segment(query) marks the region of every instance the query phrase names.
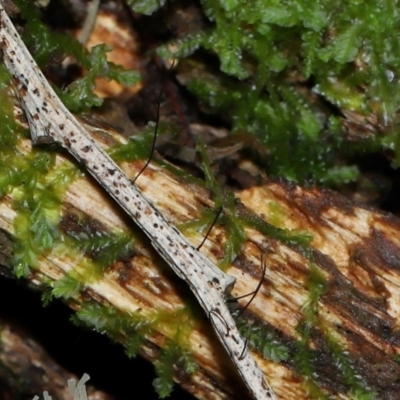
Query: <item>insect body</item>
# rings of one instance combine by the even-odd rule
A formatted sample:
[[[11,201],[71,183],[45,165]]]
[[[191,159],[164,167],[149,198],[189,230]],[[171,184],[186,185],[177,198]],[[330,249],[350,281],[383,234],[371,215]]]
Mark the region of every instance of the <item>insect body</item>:
[[[28,120],[33,144],[55,142],[63,147],[76,158],[149,237],[153,246],[179,277],[186,281],[210,319],[219,338],[255,399],[275,399],[275,396],[248,350],[242,355],[245,344],[224,301],[224,295],[232,289],[235,279],[221,271],[207,258],[193,247],[175,227],[170,225],[134,184],[126,176],[118,166],[96,143],[84,128],[60,101],[26,48],[5,11],[0,0],[0,42],[5,66],[12,75],[21,104]]]

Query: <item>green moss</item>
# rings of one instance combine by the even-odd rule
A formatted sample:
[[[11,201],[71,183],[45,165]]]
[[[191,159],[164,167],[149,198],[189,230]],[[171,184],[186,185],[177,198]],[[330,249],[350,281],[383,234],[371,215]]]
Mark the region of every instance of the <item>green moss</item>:
[[[22,154],[15,143],[22,138],[15,130],[12,145],[0,148],[0,168],[2,178],[0,182],[0,194],[9,193],[13,199],[13,207],[17,213],[14,222],[13,263],[17,276],[27,276],[40,260],[50,254],[67,254],[76,261],[76,266],[65,279],[55,283],[53,294],[59,297],[68,297],[76,293],[81,285],[99,278],[104,270],[119,256],[130,251],[133,236],[122,232],[115,232],[107,235],[98,233],[69,237],[59,230],[61,211],[61,199],[69,185],[81,172],[68,161],[55,166],[55,153],[42,150],[34,149],[29,154]],[[87,259],[83,254],[90,255],[92,259]]]
[[[296,370],[301,374],[304,379],[304,384],[311,397],[317,399],[328,399],[328,396],[321,390],[316,382],[315,377],[316,370],[314,366],[318,359],[317,351],[313,350],[310,345],[314,329],[324,336],[323,337],[327,344],[330,351],[329,354],[332,359],[334,364],[342,378],[341,381],[348,389],[347,395],[352,399],[363,400],[375,400],[377,397],[376,393],[367,385],[360,374],[355,368],[348,352],[346,351],[332,327],[328,328],[319,315],[319,300],[328,289],[328,285],[325,279],[313,261],[310,253],[309,257],[310,263],[310,270],[308,279],[306,283],[308,290],[308,297],[306,303],[302,306],[303,319],[298,325],[297,330],[301,337],[300,341],[297,342],[294,358]]]
[[[70,230],[64,233],[71,241],[70,245],[84,254],[97,264],[103,271],[115,262],[119,258],[129,255],[132,251],[134,238],[131,232],[126,231],[102,232],[98,230],[92,231],[83,230],[76,229],[78,230]],[[84,218],[79,221],[79,225],[83,227],[89,223],[88,218]]]
[[[346,145],[338,117],[329,115],[326,120],[318,104],[300,89],[304,82],[325,100],[342,110],[350,110],[366,117],[374,113],[388,128],[389,134],[381,143],[396,152],[399,165],[400,137],[395,127],[400,94],[397,77],[400,63],[398,30],[399,16],[392,3],[382,0],[361,2],[315,2],[311,5],[303,0],[271,1],[267,5],[261,0],[253,2],[248,7],[235,0],[202,0],[202,6],[212,25],[210,29],[179,40],[177,57],[187,57],[200,47],[219,57],[221,73],[203,68],[200,63],[190,60],[194,72],[186,82],[186,87],[198,97],[205,112],[222,114],[232,126],[232,132],[245,131],[260,139],[269,154],[267,173],[301,181],[316,180],[326,183],[348,182],[357,178],[358,170],[352,165],[336,165],[335,161]],[[0,69],[0,99],[6,110],[0,121],[0,194],[13,193],[18,214],[15,224],[15,261],[17,275],[26,275],[47,252],[77,248],[77,241],[81,241],[81,248],[75,252],[78,267],[54,285],[53,294],[67,298],[78,293],[84,284],[101,275],[93,259],[99,254],[109,254],[108,264],[130,246],[120,235],[78,236],[61,247],[58,226],[60,196],[76,172],[54,168],[54,156],[36,150],[25,158],[15,148],[18,138],[12,116],[12,104],[7,99],[4,83],[8,75]],[[25,37],[43,67],[54,53],[72,53],[84,68],[89,70],[88,75],[70,86],[66,93],[61,95],[70,108],[78,111],[100,103],[93,91],[95,77],[102,76],[123,81],[135,81],[136,77],[105,62],[107,47],[101,45],[88,54],[73,40],[50,31],[40,20],[40,14],[28,0],[17,0],[25,20]],[[201,143],[198,148],[203,157],[203,168],[208,188],[213,192],[216,208],[223,207],[224,213],[220,220],[226,227],[227,236],[225,264],[231,262],[241,250],[245,237],[245,227],[254,228],[291,246],[299,246],[306,255],[311,238],[308,234],[279,229],[279,211],[269,223],[243,210],[231,193],[223,190],[213,176],[203,147]],[[166,325],[169,319],[160,313],[153,321],[136,316],[128,316],[111,308],[86,305],[78,314],[78,318],[117,339],[124,335],[128,354],[135,355],[143,339],[158,324]],[[305,380],[307,389],[314,398],[328,398],[315,383],[314,370],[315,353],[310,348],[312,330],[319,326],[318,303],[326,288],[326,282],[310,260],[309,297],[303,308],[303,320],[297,329],[301,336],[295,356],[296,367]],[[160,377],[155,383],[162,397],[170,391],[174,363],[181,365],[190,373],[194,368],[179,338],[181,327],[176,326],[176,336],[165,348],[156,367]],[[331,332],[324,332],[335,362],[351,395],[356,398],[373,398],[373,394],[365,391],[350,362]],[[260,353],[275,360],[286,360],[288,350],[262,326],[249,327],[249,343]],[[131,140],[128,146],[113,149],[111,153],[117,160],[147,158],[148,143]],[[138,11],[151,13],[164,2],[131,2]],[[209,209],[198,221],[198,225],[205,227],[213,213]],[[165,58],[172,55],[165,45],[159,51]],[[181,314],[170,319],[187,321]]]
[[[309,254],[309,261],[310,270],[308,279],[306,285],[309,291],[307,301],[302,307],[302,311],[304,318],[298,325],[297,330],[301,337],[300,341],[297,342],[294,360],[296,369],[301,375],[304,380],[304,384],[307,391],[313,399],[329,399],[325,392],[321,390],[315,382],[314,376],[315,372],[314,365],[317,355],[315,351],[310,349],[310,342],[313,329],[317,327],[319,323],[318,304],[320,298],[327,289],[326,282],[324,278],[312,260],[311,254]]]
[[[242,83],[238,83],[234,81],[223,84],[209,84],[207,77],[197,75],[187,84],[188,88],[207,105],[212,112],[225,113],[228,109],[232,125],[232,133],[243,131],[255,135],[268,151],[269,159],[263,161],[268,165],[267,172],[272,176],[283,176],[287,179],[301,181],[314,180],[325,181],[327,174],[333,166],[337,153],[342,147],[342,135],[335,130],[327,132],[319,116],[312,111],[312,104],[301,94],[289,87],[268,87],[269,95],[255,86],[251,88]],[[330,180],[335,177],[341,178],[337,176],[331,176]]]
[[[242,313],[240,309],[232,305],[232,302],[229,308],[236,322],[239,331],[245,339],[247,344],[265,359],[273,361],[277,363],[288,360],[290,354],[290,350],[282,341],[275,332],[263,324],[255,321],[249,324],[249,320]]]
[[[151,146],[153,141],[155,125],[153,123],[149,123],[145,131],[140,133],[140,135],[135,135],[130,137],[127,143],[122,144],[118,144],[108,149],[108,153],[115,162],[121,162],[128,161],[132,162],[138,160],[144,160],[148,158],[151,152]]]
[[[43,67],[56,55],[72,55],[87,72],[85,76],[71,83],[66,89],[62,91],[55,88],[57,93],[68,108],[73,111],[80,112],[88,108],[101,105],[103,100],[94,94],[95,82],[96,78],[102,77],[115,80],[124,85],[132,85],[137,83],[141,79],[137,71],[128,71],[112,63],[107,61],[106,53],[111,50],[107,45],[101,44],[93,47],[90,52],[84,49],[80,43],[72,37],[55,32],[49,29],[41,20],[41,14],[32,1],[28,0],[17,0],[15,1],[21,12],[21,16],[26,22],[24,29],[23,38],[24,42],[29,46],[38,65]]]
[[[173,388],[174,371],[177,369],[188,375],[194,373],[197,369],[197,365],[192,359],[189,341],[189,337],[195,325],[195,320],[193,315],[188,308],[183,308],[173,312],[158,312],[156,317],[153,320],[153,327],[160,326],[165,332],[165,329],[169,330],[171,339],[167,340],[163,347],[159,358],[155,363],[155,369],[158,377],[152,382],[161,399],[169,396]]]
[[[155,364],[155,368],[157,376],[153,384],[160,397],[165,398],[171,393],[173,386],[174,369],[178,368],[188,374],[194,373],[198,366],[193,362],[189,347],[189,335],[193,327],[193,317],[187,308],[180,309],[173,312],[161,311],[156,311],[151,315],[144,316],[139,313],[126,313],[109,306],[102,306],[98,304],[84,304],[73,318],[74,322],[79,324],[83,323],[90,327],[94,327],[98,332],[106,333],[115,340],[124,342],[127,354],[132,358],[136,355],[145,337],[156,331],[169,332],[170,338],[165,341]]]
[[[83,77],[76,80],[68,86],[68,90],[64,91],[57,91],[64,104],[71,110],[78,112],[94,106],[101,106],[102,100],[94,94],[95,84],[96,79],[100,77],[104,77],[109,79],[113,79],[124,85],[131,85],[135,84],[140,80],[139,75],[136,71],[128,71],[108,62],[106,53],[112,49],[103,43],[99,45],[94,46],[88,54],[84,65],[87,70],[87,74]]]
[[[75,260],[75,267],[67,276],[54,284],[53,295],[66,298],[76,294],[85,283],[92,282],[100,277],[105,268],[109,266],[118,257],[130,251],[132,243],[132,236],[126,232],[115,232],[107,234],[97,232],[84,237],[84,233],[70,237],[59,230],[61,211],[61,199],[69,185],[81,172],[68,161],[55,166],[55,153],[44,150],[34,149],[29,154],[24,154],[19,151],[17,143],[22,140],[22,134],[14,127],[14,123],[4,124],[1,136],[4,145],[0,149],[0,192],[1,196],[7,193],[13,197],[13,207],[17,214],[14,220],[13,262],[16,275],[20,277],[29,275],[31,268],[35,268],[40,260],[51,253],[55,255],[69,254],[70,258]],[[89,260],[86,255],[90,256]]]
[[[18,212],[14,222],[14,235],[15,239],[14,252],[14,265],[17,276],[26,276],[29,272],[29,267],[35,267],[39,258],[45,256],[55,246],[55,241],[60,235],[58,225],[60,216],[61,196],[68,185],[77,174],[77,170],[69,167],[61,166],[59,170],[54,164],[55,154],[40,150],[34,150],[27,155],[23,155],[16,151],[4,168],[8,170],[9,181],[6,190],[11,193],[14,200],[13,208]]]
[[[67,255],[71,269],[60,279],[52,283],[52,295],[58,298],[62,298],[66,300],[77,295],[83,289],[85,285],[91,284],[102,278],[107,268],[110,267],[115,260],[131,252],[132,250],[132,235],[120,236],[113,233],[100,233],[96,231],[93,235],[88,235],[83,233],[72,238],[65,234],[61,234],[60,239],[53,245],[52,252],[54,257]],[[82,236],[82,240],[77,239]]]
[[[61,278],[53,283],[51,293],[50,292],[45,300],[47,304],[53,296],[56,298],[62,298],[65,300],[67,300],[78,295],[83,288],[83,284],[79,281],[82,279],[72,277],[70,273],[65,275]]]
[[[292,231],[276,227],[267,222],[262,218],[251,212],[241,205],[240,201],[235,197],[234,193],[224,188],[217,182],[210,165],[210,161],[206,152],[204,143],[199,141],[197,147],[202,159],[202,167],[204,174],[206,187],[212,192],[216,210],[222,207],[222,213],[218,221],[224,226],[227,238],[226,242],[224,243],[225,257],[220,263],[221,268],[227,267],[235,259],[242,249],[247,237],[245,228],[249,228],[256,229],[265,235],[269,237],[277,239],[286,244],[304,247],[305,252],[312,240],[312,236],[306,232]],[[201,224],[204,220],[202,216],[196,223]]]
[[[201,155],[202,159],[202,167],[205,177],[207,187],[213,192],[216,210],[222,207],[222,214],[220,218],[221,223],[224,225],[226,231],[227,239],[226,243],[224,244],[225,256],[220,265],[223,269],[230,265],[240,252],[245,241],[246,237],[243,224],[240,224],[238,220],[236,211],[237,207],[237,200],[233,193],[221,187],[216,180],[210,166],[210,162],[203,142],[199,141],[197,148]]]
[[[155,363],[155,369],[158,376],[153,382],[153,385],[160,398],[166,398],[171,394],[173,387],[174,370],[177,368],[187,374],[191,374],[195,372],[197,368],[197,364],[194,363],[188,351],[184,351],[175,341],[171,341],[163,350],[159,358]]]
[[[19,152],[17,144],[21,139],[13,122],[12,105],[6,93],[8,74],[1,70],[0,95],[6,99],[4,110],[10,112],[3,114],[4,121],[1,137],[3,145],[0,149],[0,168],[3,173],[0,183],[0,194],[10,193],[14,200],[13,206],[17,213],[14,223],[14,265],[17,276],[27,276],[43,257],[47,257],[52,253],[55,257],[67,254],[72,268],[65,276],[55,282],[47,281],[52,288],[45,296],[46,304],[53,297],[60,297],[66,300],[77,296],[86,284],[94,282],[101,277],[105,269],[118,257],[131,252],[133,235],[128,232],[116,232],[60,231],[61,199],[69,184],[79,175],[79,170],[68,162],[55,166],[55,153],[35,149],[26,155]],[[110,307],[86,304],[78,311],[77,318],[118,340],[124,337],[128,356],[135,356],[145,337],[156,329],[169,333],[171,338],[164,343],[155,369],[159,376],[154,383],[161,396],[165,396],[172,390],[174,366],[182,367],[188,374],[194,372],[196,367],[190,356],[188,336],[192,329],[194,319],[187,310],[179,310],[173,313],[158,310],[152,316],[128,315]],[[67,47],[90,71],[87,76],[70,86],[69,97],[63,99],[71,109],[76,109],[74,101],[87,107],[98,103],[93,94],[95,77],[102,76],[128,81],[130,74],[106,63],[106,46],[98,46],[89,55],[64,36],[53,35],[41,22],[38,14],[29,3],[21,0],[22,15],[29,19],[25,27],[35,40],[43,41],[36,48],[36,56],[43,65],[55,51],[64,51]],[[145,158],[149,153],[153,130],[150,135],[131,141],[127,146],[115,148],[110,151],[117,160]],[[30,42],[33,47],[38,43]]]
[[[282,226],[285,222],[285,218],[286,214],[282,207],[279,203],[275,201],[272,201],[268,203],[268,208],[269,212],[267,218],[267,219],[271,224],[272,225],[278,227]]]
[[[367,385],[355,368],[347,353],[343,350],[343,346],[340,345],[339,338],[335,337],[335,332],[332,330],[324,329],[325,337],[327,341],[334,361],[336,366],[342,375],[344,384],[349,388],[349,396],[351,399],[362,400],[374,400],[378,399],[377,393],[372,390],[372,388]]]
[[[210,23],[204,31],[198,31],[161,46],[157,52],[165,59],[173,57],[184,59],[185,85],[202,103],[204,111],[225,116],[232,125],[232,132],[245,131],[258,137],[270,153],[268,174],[299,181],[315,180],[328,184],[336,184],[356,179],[359,172],[351,165],[347,165],[342,172],[335,163],[339,155],[346,151],[343,131],[330,123],[334,113],[325,111],[323,106],[311,93],[318,93],[322,99],[343,111],[350,110],[357,113],[359,117],[376,116],[389,138],[380,142],[396,152],[396,165],[399,165],[399,136],[397,111],[400,105],[399,75],[400,69],[399,35],[397,27],[400,21],[395,3],[383,0],[358,2],[338,1],[316,1],[311,4],[303,0],[290,0],[285,2],[256,0],[245,6],[239,2],[228,0],[201,0],[201,6]],[[195,51],[202,49],[218,57],[221,73],[196,61]],[[156,2],[144,10],[143,3],[131,0],[130,4],[136,11],[150,13],[157,9]],[[307,93],[306,87],[313,89]]]
[[[0,103],[2,106],[2,111],[0,114],[0,125],[1,129],[0,140],[0,148],[2,148],[4,153],[7,149],[12,152],[17,140],[17,136],[15,133],[18,129],[14,119],[13,110],[13,104],[8,93],[9,89],[10,78],[11,78],[9,73],[4,66],[0,63]]]

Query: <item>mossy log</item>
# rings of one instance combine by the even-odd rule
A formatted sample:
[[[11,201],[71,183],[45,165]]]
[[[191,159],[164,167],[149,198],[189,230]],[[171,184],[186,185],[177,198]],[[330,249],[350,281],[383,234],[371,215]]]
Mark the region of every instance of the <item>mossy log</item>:
[[[251,303],[239,318],[244,334],[248,335],[253,354],[280,400],[320,398],[365,398],[396,399],[400,390],[399,340],[400,300],[400,222],[396,217],[356,205],[334,192],[302,187],[283,181],[266,181],[263,185],[236,193],[238,199],[237,210],[255,219],[254,226],[246,228],[246,237],[240,253],[226,271],[237,279],[232,296],[238,298],[254,291],[261,279],[262,285]],[[189,351],[197,367],[193,373],[174,359],[173,378],[196,397],[204,399],[246,399],[248,395],[207,320],[195,303],[190,292],[155,253],[145,238],[135,232],[134,248],[130,254],[119,257],[99,275],[84,271],[89,257],[80,250],[63,244],[37,256],[37,262],[27,279],[42,288],[52,288],[55,295],[67,277],[79,282],[79,289],[64,295],[69,305],[78,312],[79,317],[127,346],[136,328],[145,338],[140,343],[140,354],[156,364],[167,344],[177,342]],[[91,178],[82,173],[66,186],[62,199],[58,226],[61,233],[67,235],[83,233],[97,236],[118,232],[128,233],[136,230],[134,226]],[[175,175],[159,164],[150,163],[136,183],[147,197],[173,225],[178,226],[200,218],[205,210],[213,207],[208,190]],[[17,198],[29,183],[23,182],[2,196],[0,207],[0,229],[15,237],[15,220],[18,216]],[[225,257],[225,244],[231,240],[224,227],[217,224],[211,231],[200,250],[216,263]],[[293,232],[304,232],[312,236],[312,243],[307,246],[260,232],[257,216],[274,226]],[[113,132],[88,126],[96,140],[106,147],[127,141]],[[125,172],[132,180],[141,171],[144,161],[122,163]],[[28,139],[20,139],[16,156],[27,157],[32,150]],[[97,304],[101,310],[113,310],[108,321],[102,321],[88,310],[95,310]],[[201,243],[204,233],[186,229],[185,233],[195,246]],[[52,172],[70,162],[69,158],[58,153]],[[237,301],[242,308],[248,302],[249,297]]]

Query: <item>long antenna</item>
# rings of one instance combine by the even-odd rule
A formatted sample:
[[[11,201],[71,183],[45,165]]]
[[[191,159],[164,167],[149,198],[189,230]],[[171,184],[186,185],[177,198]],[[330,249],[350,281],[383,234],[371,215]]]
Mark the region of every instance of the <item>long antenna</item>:
[[[160,119],[161,97],[164,91],[165,85],[165,81],[162,82],[158,95],[157,107],[156,118],[155,128],[152,142],[150,154],[146,162],[135,178],[133,179],[132,183],[135,184],[137,180],[149,165],[153,157],[155,150],[156,143],[159,125]],[[169,71],[173,69],[175,65],[175,58],[168,70]]]
[[[265,253],[262,253],[261,260],[261,264],[263,265],[262,274],[262,275],[259,281],[255,290],[249,293],[229,300],[230,301],[237,301],[237,300],[250,296],[252,297],[250,299],[246,304],[239,312],[236,317],[237,318],[241,316],[247,309],[250,305],[251,303],[257,295],[261,287],[264,280],[265,274],[266,274],[267,264],[265,260]]]
[[[216,215],[213,220],[212,223],[207,231],[207,232],[202,241],[197,247],[196,249],[199,251],[204,244],[207,239],[207,238],[214,227],[221,214],[223,207],[221,206],[218,210]]]
[[[160,118],[160,112],[161,96],[164,90],[164,85],[162,85],[159,91],[158,97],[157,108],[156,120],[154,133],[151,148],[150,154],[146,162],[134,179],[133,179],[132,183],[135,184],[137,180],[149,165],[152,159],[154,154],[157,137]]]
[[[149,238],[154,248],[180,278],[185,281],[208,316],[217,335],[252,395],[258,400],[275,400],[276,397],[250,352],[243,352],[244,341],[224,300],[225,296],[233,287],[235,278],[223,272],[199,251],[173,226],[163,216],[132,182],[112,159],[96,142],[59,99],[28,51],[4,9],[0,0],[0,44],[4,64],[12,76],[19,99],[28,121],[33,146],[39,142],[55,142],[67,150],[99,183],[124,210]]]

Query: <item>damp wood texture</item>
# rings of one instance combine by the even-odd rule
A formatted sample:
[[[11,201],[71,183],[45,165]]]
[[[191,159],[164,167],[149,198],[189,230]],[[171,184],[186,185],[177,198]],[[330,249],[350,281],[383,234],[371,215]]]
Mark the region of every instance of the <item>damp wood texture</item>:
[[[400,390],[399,338],[400,222],[396,217],[360,206],[333,192],[301,187],[282,180],[265,180],[259,186],[235,193],[234,207],[225,208],[200,250],[212,263],[223,266],[226,273],[237,279],[227,303],[246,342],[243,354],[249,349],[279,399],[396,399]],[[156,386],[160,394],[167,395],[172,379],[200,399],[243,399],[250,398],[233,365],[213,332],[208,319],[185,284],[172,273],[141,232],[106,194],[68,155],[51,148],[34,148],[20,127],[29,128],[18,101],[2,85],[2,103],[14,115],[12,123],[0,125],[1,150],[0,261],[4,274],[16,273],[51,297],[62,298],[76,313],[76,320],[108,335],[124,346],[130,355],[138,353],[154,363],[158,376]],[[203,184],[171,172],[168,163],[151,162],[135,183],[171,225],[177,227],[195,247],[200,245],[217,211],[212,199],[214,194]],[[129,141],[110,129],[80,120],[97,144],[114,155],[129,145]],[[128,179],[135,180],[146,160],[119,162]],[[261,286],[248,307],[249,296],[261,282]],[[230,251],[235,253],[234,261],[228,263]]]
[[[265,182],[262,186],[236,193],[239,200],[237,211],[253,218],[253,228],[245,228],[246,238],[240,254],[226,271],[237,279],[231,296],[238,297],[251,293],[262,279],[261,288],[247,309],[239,318],[253,355],[263,372],[268,376],[273,389],[279,399],[308,399],[315,395],[343,399],[352,398],[353,393],[361,393],[369,398],[394,399],[399,390],[399,311],[400,257],[399,220],[393,216],[359,207],[334,192],[303,188],[283,181]],[[134,332],[129,331],[123,321],[137,321],[138,331],[145,325],[139,353],[156,363],[166,343],[177,341],[189,353],[196,366],[190,374],[177,363],[173,373],[175,381],[199,398],[242,399],[248,396],[229,360],[189,292],[180,280],[175,278],[145,239],[140,236],[133,238],[133,249],[96,274],[89,250],[84,253],[74,241],[56,245],[39,255],[28,276],[30,282],[43,289],[51,287],[55,295],[65,298],[81,320],[106,332],[126,346]],[[96,183],[81,174],[69,183],[61,198],[58,220],[59,231],[66,237],[103,237],[130,232],[132,225]],[[213,207],[208,191],[201,187],[178,178],[152,162],[136,183],[146,196],[156,205],[167,220],[177,226],[199,219],[205,209]],[[0,206],[0,226],[3,231],[16,240],[20,210],[15,205],[25,185],[19,186],[3,195]],[[217,224],[209,235],[201,251],[215,263],[223,259],[225,245],[229,238],[223,227]],[[312,241],[309,247],[264,233],[259,220],[273,223],[280,228],[312,235]],[[126,140],[113,132],[86,126],[104,148]],[[58,153],[48,173],[48,184],[54,183],[57,171],[64,171],[71,161]],[[33,152],[29,139],[20,139],[15,146],[16,156],[29,159]],[[143,162],[124,162],[121,168],[133,180],[143,166]],[[187,237],[197,247],[203,236],[194,230],[186,230]],[[76,282],[75,290],[62,290],[70,281]],[[113,313],[96,314],[104,306]],[[23,117],[16,105],[15,113],[23,123]],[[247,303],[248,297],[238,301],[241,306]],[[176,332],[183,329],[183,341]],[[264,274],[262,260],[267,266]]]
[[[276,398],[266,378],[254,360],[246,345],[225,302],[224,296],[229,294],[235,282],[234,278],[226,274],[195,248],[173,225],[169,224],[157,210],[153,203],[148,201],[133,183],[136,179],[130,180],[112,159],[92,138],[83,126],[72,115],[58,98],[28,51],[2,5],[0,3],[0,42],[2,47],[3,61],[12,78],[16,92],[27,120],[33,145],[50,144],[61,146],[78,161],[150,239],[151,244],[177,275],[186,282],[204,310],[221,342],[253,397],[259,400]]]

